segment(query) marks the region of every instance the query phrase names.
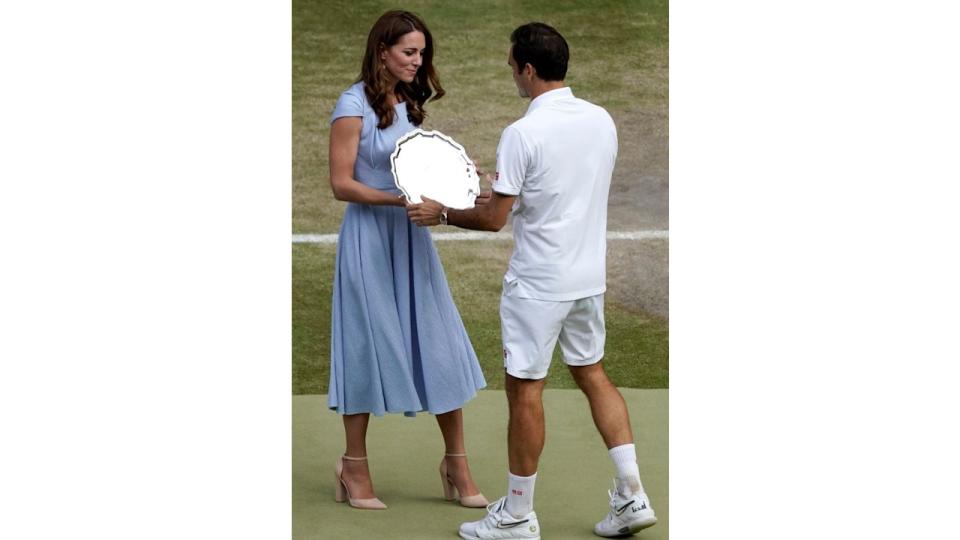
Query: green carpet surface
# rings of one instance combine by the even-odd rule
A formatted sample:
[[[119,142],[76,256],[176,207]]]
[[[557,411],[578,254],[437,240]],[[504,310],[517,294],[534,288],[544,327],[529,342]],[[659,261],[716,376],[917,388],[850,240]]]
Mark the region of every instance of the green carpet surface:
[[[483,518],[485,509],[468,509],[442,499],[438,467],[444,448],[434,416],[422,413],[411,419],[397,414],[371,418],[367,441],[371,473],[378,496],[390,507],[382,511],[358,510],[333,500],[333,464],[345,445],[341,417],[326,408],[326,395],[293,396],[293,538],[297,540],[381,538],[388,539],[456,539],[459,523]],[[600,538],[592,534],[592,525],[606,515],[614,470],[603,443],[592,422],[587,400],[579,390],[547,390],[544,395],[547,433],[535,490],[535,506],[544,539]],[[656,525],[634,536],[640,540],[668,539],[668,389],[633,389],[621,388],[630,412],[642,480],[659,520]],[[474,479],[491,502],[506,493],[507,475],[506,435],[507,405],[503,390],[483,390],[464,407],[466,443]]]

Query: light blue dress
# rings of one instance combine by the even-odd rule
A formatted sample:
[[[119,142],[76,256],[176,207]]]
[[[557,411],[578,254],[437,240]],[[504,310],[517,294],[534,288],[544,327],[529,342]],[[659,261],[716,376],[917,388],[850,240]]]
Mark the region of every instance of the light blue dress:
[[[372,413],[376,415],[401,412],[411,417],[421,410],[439,414],[458,409],[486,384],[476,356],[451,295],[428,228],[415,226],[408,218],[403,207],[348,203],[339,232],[333,290],[331,358],[328,406],[341,414]],[[362,127],[353,178],[369,186],[398,195],[390,168],[390,156],[399,137],[417,127],[408,120],[404,102],[397,105],[394,123],[385,129],[377,129],[378,118],[364,95],[362,81],[343,92],[336,105],[330,121],[346,116],[362,117]]]

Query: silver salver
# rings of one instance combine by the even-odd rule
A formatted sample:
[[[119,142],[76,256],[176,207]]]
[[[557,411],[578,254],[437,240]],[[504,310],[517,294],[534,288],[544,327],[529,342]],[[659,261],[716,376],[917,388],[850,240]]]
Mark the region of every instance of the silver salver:
[[[438,131],[426,131],[418,128],[406,133],[396,142],[395,149],[391,156],[391,169],[396,184],[408,201],[419,204],[425,196],[450,208],[461,209],[473,208],[476,196],[480,193],[479,179],[474,163],[467,155],[463,147],[450,137]]]

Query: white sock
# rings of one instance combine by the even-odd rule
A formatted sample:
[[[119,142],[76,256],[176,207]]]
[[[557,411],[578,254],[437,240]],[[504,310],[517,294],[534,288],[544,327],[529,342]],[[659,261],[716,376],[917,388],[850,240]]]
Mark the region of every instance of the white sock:
[[[644,489],[641,483],[634,444],[625,444],[609,449],[608,453],[613,461],[617,471],[617,487],[620,494],[625,497],[629,497],[634,494],[643,493]]]
[[[537,473],[527,477],[514,475],[508,472],[508,492],[506,502],[506,510],[512,515],[518,519],[533,511],[533,501],[534,489]]]

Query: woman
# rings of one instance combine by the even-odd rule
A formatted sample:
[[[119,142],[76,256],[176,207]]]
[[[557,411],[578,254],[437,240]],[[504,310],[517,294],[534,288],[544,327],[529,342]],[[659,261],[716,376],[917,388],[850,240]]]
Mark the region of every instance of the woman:
[[[447,449],[440,466],[444,497],[452,501],[456,491],[463,506],[482,507],[488,503],[472,480],[464,449],[462,405],[486,385],[483,374],[449,291],[443,270],[427,228],[418,227],[408,220],[404,202],[394,184],[389,158],[399,137],[422,124],[425,117],[424,104],[432,95],[437,99],[445,95],[432,64],[433,50],[432,36],[420,17],[406,11],[390,11],[381,16],[369,33],[359,81],[341,95],[331,116],[330,155],[331,186],[336,199],[348,202],[339,235],[334,279],[329,407],[342,415],[346,436],[346,452],[336,463],[336,498],[358,508],[379,509],[387,507],[376,498],[366,461],[365,437],[370,414],[430,412],[435,415]]]

